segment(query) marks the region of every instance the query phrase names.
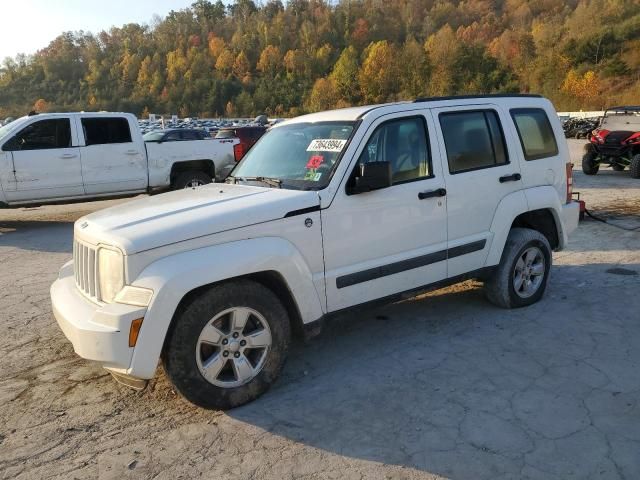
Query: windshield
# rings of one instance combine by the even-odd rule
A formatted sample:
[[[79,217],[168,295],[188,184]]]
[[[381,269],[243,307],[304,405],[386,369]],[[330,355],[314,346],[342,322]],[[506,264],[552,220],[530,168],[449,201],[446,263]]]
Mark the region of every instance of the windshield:
[[[320,122],[318,123],[297,123],[275,128],[266,133],[249,151],[232,173],[232,179],[263,177],[281,180],[283,189],[288,186],[314,190],[326,187],[354,129],[354,122]]]
[[[640,112],[621,112],[617,113],[614,111],[609,111],[603,119],[601,126],[601,128],[605,128],[608,130],[624,130],[635,131],[640,130]]]
[[[24,119],[28,117],[23,117],[19,119],[0,127],[0,140],[2,140],[14,131],[18,129],[25,121]]]
[[[157,142],[161,140],[164,135],[164,132],[160,131],[155,131],[147,133],[143,136],[143,138],[145,142]]]

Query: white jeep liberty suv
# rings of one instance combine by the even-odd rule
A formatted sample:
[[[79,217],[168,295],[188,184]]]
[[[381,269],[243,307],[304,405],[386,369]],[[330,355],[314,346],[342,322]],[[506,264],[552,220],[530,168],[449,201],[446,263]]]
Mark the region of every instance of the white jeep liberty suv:
[[[74,226],[73,260],[63,266],[51,290],[53,310],[59,324],[79,356],[99,362],[122,382],[139,389],[154,375],[160,358],[175,388],[191,402],[206,408],[232,408],[257,398],[276,380],[285,360],[292,331],[313,332],[322,320],[339,311],[382,299],[390,301],[470,278],[483,279],[488,299],[502,308],[522,307],[538,301],[545,291],[554,251],[563,249],[578,222],[579,205],[571,200],[571,166],[560,122],[550,101],[535,95],[494,95],[421,99],[417,101],[343,109],[302,116],[276,125],[250,150],[224,183],[144,198],[96,212],[78,220]]]

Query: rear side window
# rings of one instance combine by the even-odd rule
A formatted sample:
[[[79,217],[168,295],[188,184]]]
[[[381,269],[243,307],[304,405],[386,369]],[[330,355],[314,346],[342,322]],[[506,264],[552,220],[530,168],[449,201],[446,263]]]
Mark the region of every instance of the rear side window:
[[[101,117],[99,118],[83,118],[81,120],[87,146],[105,144],[131,143],[131,134],[128,121],[124,118],[115,118]]]
[[[457,173],[507,164],[508,160],[504,137],[497,113],[492,110],[477,110],[471,111],[443,113],[439,115],[439,119],[444,139],[450,173]]]
[[[71,132],[69,119],[49,119],[35,122],[23,129],[18,133],[7,143],[3,149],[8,151],[27,150],[53,149],[66,148],[71,147]]]
[[[558,154],[558,149],[555,137],[546,112],[542,109],[512,109],[510,112],[516,126],[526,161],[550,157]]]

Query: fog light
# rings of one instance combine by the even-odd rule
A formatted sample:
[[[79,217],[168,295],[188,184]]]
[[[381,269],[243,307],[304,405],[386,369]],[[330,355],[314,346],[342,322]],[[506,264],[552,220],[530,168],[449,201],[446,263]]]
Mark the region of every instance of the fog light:
[[[129,335],[129,347],[135,347],[137,342],[138,336],[143,320],[143,318],[139,318],[132,321],[131,323]]]

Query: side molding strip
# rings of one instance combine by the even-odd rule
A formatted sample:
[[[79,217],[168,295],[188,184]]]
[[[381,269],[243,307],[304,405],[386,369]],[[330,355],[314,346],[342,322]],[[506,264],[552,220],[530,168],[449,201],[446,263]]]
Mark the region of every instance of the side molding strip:
[[[480,240],[471,243],[409,259],[341,276],[336,278],[336,286],[339,289],[413,269],[425,266],[452,258],[482,250],[486,244],[486,240]]]

